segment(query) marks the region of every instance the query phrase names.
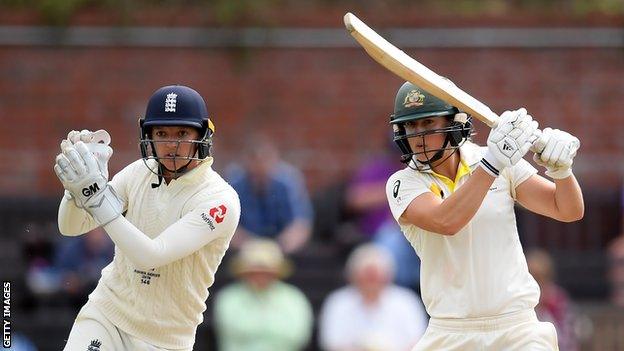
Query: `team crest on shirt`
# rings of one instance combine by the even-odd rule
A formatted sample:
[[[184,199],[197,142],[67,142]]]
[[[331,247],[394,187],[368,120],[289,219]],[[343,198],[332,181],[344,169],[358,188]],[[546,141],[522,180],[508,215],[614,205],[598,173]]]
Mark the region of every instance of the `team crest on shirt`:
[[[421,106],[424,104],[425,95],[421,92],[418,90],[411,90],[407,95],[404,100],[403,104],[405,108]]]
[[[91,341],[89,346],[87,347],[87,351],[100,351],[100,347],[102,344],[102,342],[98,340],[100,339],[96,339]]]

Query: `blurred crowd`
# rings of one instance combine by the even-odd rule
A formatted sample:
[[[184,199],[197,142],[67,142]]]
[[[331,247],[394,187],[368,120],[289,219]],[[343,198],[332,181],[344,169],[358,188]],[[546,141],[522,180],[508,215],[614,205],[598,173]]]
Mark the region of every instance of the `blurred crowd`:
[[[341,351],[410,350],[426,330],[428,318],[419,295],[419,259],[390,215],[384,189],[387,178],[402,166],[389,142],[380,154],[368,157],[353,173],[351,177],[326,194],[310,199],[302,172],[281,158],[278,148],[266,135],[256,135],[246,144],[241,163],[229,165],[224,174],[240,196],[242,211],[240,224],[208,300],[207,320],[218,350],[314,350]],[[113,259],[114,245],[100,228],[80,237],[60,237],[53,223],[27,223],[22,250],[26,266],[24,305],[29,310],[59,306],[77,311],[97,283],[102,269]],[[555,262],[546,250],[526,249],[529,269],[541,288],[541,298],[536,310],[540,319],[550,321],[556,326],[561,350],[579,350],[582,332],[574,302],[557,282]],[[323,291],[321,297],[314,296],[297,276],[297,265],[318,245],[323,249],[332,247],[341,266],[333,269],[343,271],[339,285]],[[618,237],[609,248],[609,271],[613,305],[624,307],[624,237]],[[23,335],[15,335],[14,350],[36,350],[35,344]]]

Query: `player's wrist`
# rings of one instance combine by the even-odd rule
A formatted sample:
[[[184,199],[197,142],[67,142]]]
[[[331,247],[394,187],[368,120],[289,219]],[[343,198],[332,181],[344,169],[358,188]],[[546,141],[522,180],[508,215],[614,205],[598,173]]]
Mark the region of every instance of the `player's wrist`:
[[[488,148],[485,154],[480,162],[480,166],[489,174],[494,177],[498,177],[501,171],[505,168],[505,164],[498,159]]]
[[[85,208],[96,221],[99,225],[103,226],[109,223],[121,215],[122,209],[122,205],[121,201],[111,186],[106,184],[104,189],[96,195],[91,197],[88,201],[85,202]]]
[[[545,173],[546,175],[553,179],[564,179],[569,177],[572,175],[572,171],[571,167],[554,168],[548,167]]]

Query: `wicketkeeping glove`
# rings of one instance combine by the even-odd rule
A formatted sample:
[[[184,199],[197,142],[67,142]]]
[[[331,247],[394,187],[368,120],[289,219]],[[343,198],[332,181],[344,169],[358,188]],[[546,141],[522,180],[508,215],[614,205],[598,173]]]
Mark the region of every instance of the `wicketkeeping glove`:
[[[488,148],[486,153],[481,161],[482,168],[492,176],[497,177],[504,168],[514,165],[526,154],[540,134],[537,121],[534,121],[524,108],[513,111],[507,111],[503,113],[495,126],[491,131],[488,137],[487,144]]]
[[[539,151],[534,154],[533,159],[537,164],[546,168],[546,175],[554,179],[561,179],[569,177],[572,173],[571,168],[574,158],[580,146],[580,141],[575,137],[567,132],[556,129],[545,128],[542,133],[539,139],[535,141],[534,148]]]
[[[84,142],[89,150],[94,154],[98,162],[99,168],[106,179],[109,179],[108,166],[108,162],[113,153],[113,149],[109,146],[111,141],[111,137],[107,131],[101,129],[94,132],[87,130],[77,131],[73,130],[68,133],[67,138],[61,142],[61,150],[62,152],[64,147],[71,146],[80,141]]]
[[[63,152],[57,156],[54,168],[55,172],[66,190],[70,192],[76,204],[89,212],[100,225],[105,225],[119,216],[122,210],[122,204],[107,180],[101,172],[96,159],[93,154],[82,141],[78,141],[74,146],[65,146]]]

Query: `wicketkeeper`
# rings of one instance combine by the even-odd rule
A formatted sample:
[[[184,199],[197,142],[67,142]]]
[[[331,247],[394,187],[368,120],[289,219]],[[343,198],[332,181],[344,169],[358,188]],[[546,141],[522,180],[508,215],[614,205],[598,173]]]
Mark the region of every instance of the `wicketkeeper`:
[[[61,153],[57,156],[54,168],[66,191],[59,208],[58,223],[61,234],[69,236],[81,235],[101,225],[115,243],[114,260],[102,270],[102,277],[74,322],[65,350],[191,350],[194,344],[196,329],[201,322],[209,287],[213,284],[215,274],[239,221],[240,206],[237,194],[211,167],[213,160],[210,151],[214,129],[203,98],[194,90],[184,86],[176,85],[159,88],[150,98],[145,115],[140,121],[140,144],[143,158],[125,167],[109,181],[107,164],[112,152],[107,132],[73,131],[61,143]]]

